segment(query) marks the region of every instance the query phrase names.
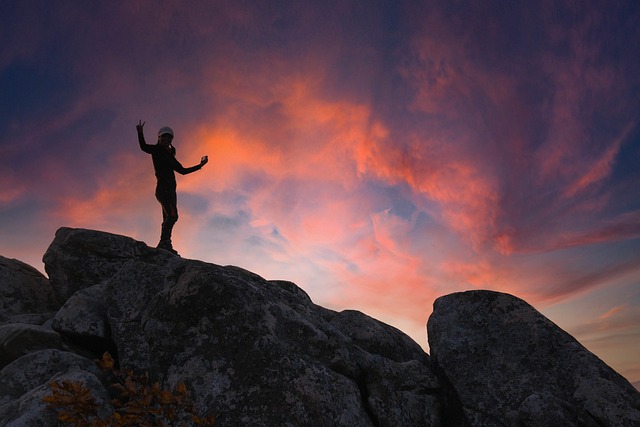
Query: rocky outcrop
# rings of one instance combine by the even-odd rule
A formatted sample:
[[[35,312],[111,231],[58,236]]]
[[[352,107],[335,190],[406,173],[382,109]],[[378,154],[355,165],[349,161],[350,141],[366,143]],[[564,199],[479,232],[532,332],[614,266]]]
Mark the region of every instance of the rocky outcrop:
[[[269,281],[244,269],[183,259],[127,237],[89,230],[61,228],[44,257],[48,279],[18,262],[0,258],[0,382],[0,425],[55,425],[55,417],[42,401],[52,379],[69,379],[89,386],[106,414],[110,412],[106,375],[91,361],[108,350],[122,367],[146,373],[169,388],[184,381],[200,413],[216,415],[219,426],[442,426],[637,425],[638,393],[621,377],[523,301],[509,295],[486,292],[454,294],[438,300],[429,323],[430,358],[417,343],[398,330],[355,310],[336,312],[316,305],[302,289],[288,281]],[[18,294],[22,305],[9,307]],[[27,290],[37,286],[41,293]]]
[[[459,408],[456,415],[460,421],[475,426],[520,425],[535,426],[640,426],[640,396],[630,383],[587,350],[571,336],[562,330],[524,301],[510,295],[486,291],[470,291],[445,296],[435,300],[433,313],[428,322],[428,334],[433,367],[444,381],[449,407]]]
[[[309,425],[373,426],[378,425],[441,425],[438,380],[429,368],[428,357],[417,343],[398,330],[356,311],[335,312],[315,305],[304,291],[291,282],[268,281],[248,271],[232,266],[225,267],[177,257],[165,251],[154,249],[127,237],[93,231],[62,228],[44,257],[45,267],[56,295],[66,301],[46,325],[54,336],[63,336],[66,349],[51,345],[65,360],[80,352],[93,352],[96,358],[106,348],[113,353],[121,367],[149,373],[156,379],[170,387],[181,381],[186,383],[200,412],[217,415],[217,425]],[[50,416],[40,404],[41,390],[52,377],[72,373],[96,389],[96,396],[104,396],[105,388],[95,381],[96,372],[75,365],[65,369],[56,361],[59,370],[53,376],[42,375],[21,389],[30,389],[18,397],[16,391],[5,397],[6,404],[0,407],[0,425],[16,416],[16,399],[27,399],[22,405],[31,409],[30,420],[42,417],[50,423]],[[14,367],[28,365],[28,356],[16,359],[2,371],[9,378],[19,371]]]

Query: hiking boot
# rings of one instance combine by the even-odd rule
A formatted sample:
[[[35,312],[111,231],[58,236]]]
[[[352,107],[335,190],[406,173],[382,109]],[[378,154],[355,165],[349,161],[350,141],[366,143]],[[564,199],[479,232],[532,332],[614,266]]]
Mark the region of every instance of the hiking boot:
[[[157,246],[157,248],[165,250],[170,252],[178,256],[179,256],[178,252],[172,247],[172,244],[170,240],[166,240],[168,241],[160,241],[160,242]]]

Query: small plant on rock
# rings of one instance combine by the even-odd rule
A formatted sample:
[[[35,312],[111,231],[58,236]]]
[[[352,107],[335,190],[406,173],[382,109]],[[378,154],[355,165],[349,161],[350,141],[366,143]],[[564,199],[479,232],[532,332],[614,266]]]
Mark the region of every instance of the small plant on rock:
[[[115,381],[111,385],[117,395],[110,402],[114,410],[108,417],[101,417],[98,413],[100,405],[89,388],[76,381],[55,381],[50,382],[51,394],[43,398],[49,407],[57,412],[59,422],[76,427],[123,426],[161,427],[170,426],[213,426],[215,421],[213,416],[201,417],[196,414],[194,405],[189,396],[185,383],[179,382],[173,390],[162,388],[158,382],[150,384],[147,375],[137,375],[130,370],[122,371],[116,369],[114,361],[109,353],[104,353],[102,359],[96,362],[101,368],[111,373]]]

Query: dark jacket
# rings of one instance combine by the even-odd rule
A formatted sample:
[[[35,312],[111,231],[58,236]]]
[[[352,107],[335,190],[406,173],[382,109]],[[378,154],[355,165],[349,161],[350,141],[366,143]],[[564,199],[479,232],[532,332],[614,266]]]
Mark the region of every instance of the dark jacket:
[[[159,144],[152,145],[146,144],[143,135],[138,134],[138,139],[141,150],[152,155],[153,163],[157,180],[157,186],[168,189],[176,189],[175,171],[183,175],[191,173],[201,169],[202,166],[199,164],[195,166],[186,168],[181,165],[175,157],[175,150],[172,146],[166,147]]]

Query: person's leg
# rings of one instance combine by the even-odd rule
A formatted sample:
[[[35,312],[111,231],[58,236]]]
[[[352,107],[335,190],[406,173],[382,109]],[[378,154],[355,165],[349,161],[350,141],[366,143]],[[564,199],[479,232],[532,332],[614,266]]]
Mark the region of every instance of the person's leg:
[[[174,189],[157,189],[156,196],[162,207],[163,220],[161,230],[160,241],[158,245],[159,248],[167,249],[173,251],[171,240],[172,230],[178,219],[177,202],[177,197]]]

